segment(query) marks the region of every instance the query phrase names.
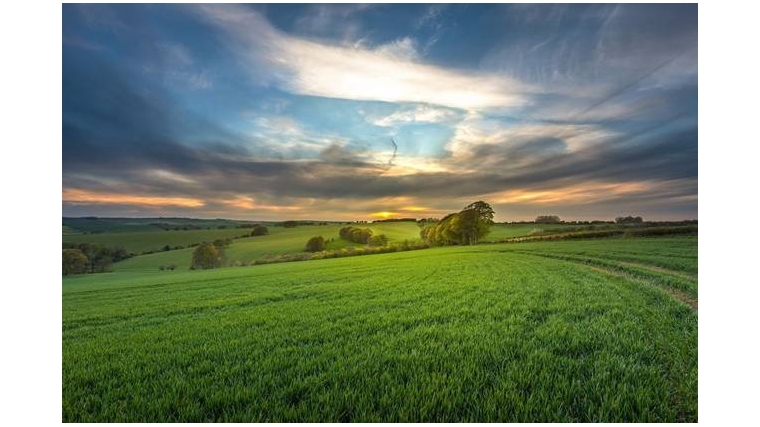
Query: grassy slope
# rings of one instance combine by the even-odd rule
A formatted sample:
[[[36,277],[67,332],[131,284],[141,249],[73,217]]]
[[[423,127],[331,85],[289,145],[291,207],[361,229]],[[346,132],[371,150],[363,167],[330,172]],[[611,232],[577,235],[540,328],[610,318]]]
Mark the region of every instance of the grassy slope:
[[[544,254],[576,256],[579,244],[599,256],[604,255],[595,242],[563,242],[443,248],[381,255],[197,272],[116,273],[63,279],[63,421],[409,421],[697,421],[697,313],[656,287],[572,260],[549,259]],[[610,239],[604,242],[605,254],[639,254],[664,259],[671,257],[696,261],[696,238],[662,238],[658,239]]]
[[[167,244],[172,247],[183,246],[221,238],[230,238],[250,233],[250,229],[228,229],[166,231],[162,230],[133,232],[124,231],[120,232],[93,234],[68,234],[64,229],[63,242],[70,243],[80,243],[85,242],[124,247],[128,252],[139,253],[147,251],[155,251],[160,253],[144,255],[114,265],[114,271],[143,270],[155,270],[161,265],[174,264],[182,268],[188,268],[191,257],[192,249],[188,248],[161,253],[162,248]],[[236,240],[228,251],[228,258],[232,261],[250,262],[265,255],[278,255],[302,252],[306,242],[312,236],[321,235],[327,239],[334,238],[327,245],[327,249],[337,249],[355,245],[338,238],[338,230],[345,225],[329,225],[320,226],[301,226],[293,228],[269,227],[270,235],[266,236]],[[372,229],[375,234],[384,234],[393,242],[400,242],[406,240],[418,240],[420,228],[413,222],[392,222],[358,225]],[[520,224],[510,225],[496,224],[484,241],[493,241],[511,237],[527,235],[536,226]]]
[[[308,239],[314,236],[321,235],[326,239],[334,238],[327,245],[327,249],[340,249],[354,244],[339,238],[338,232],[342,225],[325,225],[321,226],[301,226],[293,228],[269,227],[270,235],[260,236],[235,240],[226,252],[228,259],[232,261],[238,261],[251,262],[265,255],[277,255],[302,252]],[[193,248],[184,249],[146,255],[132,258],[113,265],[113,270],[118,271],[148,271],[157,270],[160,265],[174,264],[183,269],[189,268]],[[375,234],[386,234],[391,242],[418,239],[419,229],[415,223],[385,223],[381,224],[372,224],[364,226],[372,229]],[[216,230],[220,231],[233,231],[231,230]]]

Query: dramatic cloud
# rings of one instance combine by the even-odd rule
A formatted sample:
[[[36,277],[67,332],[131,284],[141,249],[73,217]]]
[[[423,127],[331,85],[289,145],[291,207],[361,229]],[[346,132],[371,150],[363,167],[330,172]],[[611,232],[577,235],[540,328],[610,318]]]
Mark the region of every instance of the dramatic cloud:
[[[530,219],[539,214],[557,214],[564,218],[595,219],[634,214],[656,219],[697,218],[697,115],[696,8],[692,5],[483,5],[473,6],[399,5],[376,7],[329,5],[252,7],[240,5],[143,6],[65,5],[63,37],[62,198],[64,215],[166,215],[263,219],[365,219],[395,217],[438,217],[480,198],[495,205],[498,220]]]
[[[522,93],[528,88],[505,76],[450,70],[412,61],[417,57],[411,40],[407,38],[373,49],[353,48],[319,43],[281,33],[273,27],[257,12],[238,6],[214,6],[199,6],[199,14],[230,35],[238,53],[249,61],[252,75],[260,76],[260,70],[266,69],[277,83],[288,90],[299,94],[358,100],[378,100],[392,102],[423,102],[464,109],[491,107],[507,107],[519,105],[526,102]]]

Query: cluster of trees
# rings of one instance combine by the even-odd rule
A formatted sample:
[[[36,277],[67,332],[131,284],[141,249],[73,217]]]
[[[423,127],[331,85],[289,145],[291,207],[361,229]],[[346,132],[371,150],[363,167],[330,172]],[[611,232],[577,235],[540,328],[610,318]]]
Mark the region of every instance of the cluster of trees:
[[[132,254],[127,253],[125,249],[120,247],[110,247],[89,243],[82,243],[76,244],[64,243],[62,251],[62,274],[66,275],[104,272],[109,270],[112,263],[131,257]]]
[[[192,257],[191,269],[206,269],[217,268],[223,266],[225,259],[225,255],[226,247],[230,245],[231,241],[230,239],[217,239],[212,242],[204,242],[198,245],[193,252]]]
[[[639,216],[635,217],[629,216],[625,217],[617,217],[615,220],[616,223],[621,224],[634,224],[641,223],[643,222],[643,218]]]
[[[362,228],[351,226],[347,226],[340,229],[339,234],[342,239],[350,241],[355,243],[368,244],[370,239],[373,235],[373,231],[368,228]]]
[[[455,244],[464,245],[468,245],[477,244],[479,240],[487,234],[493,224],[494,211],[488,203],[479,201],[466,206],[461,212],[448,214],[435,225],[428,225],[423,228],[420,233],[421,238],[428,244],[445,245],[451,245]]]
[[[307,241],[306,248],[306,252],[317,252],[321,251],[325,249],[325,239],[321,236],[316,236],[311,238]]]
[[[555,215],[539,215],[541,216],[537,216],[534,222],[538,224],[557,224],[562,223],[562,222],[559,216]]]

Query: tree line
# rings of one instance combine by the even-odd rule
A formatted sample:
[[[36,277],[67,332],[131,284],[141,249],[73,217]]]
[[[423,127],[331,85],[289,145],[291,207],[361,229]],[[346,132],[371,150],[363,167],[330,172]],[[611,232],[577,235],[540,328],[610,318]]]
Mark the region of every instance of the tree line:
[[[111,247],[90,243],[64,243],[62,250],[62,275],[68,275],[105,272],[109,270],[112,263],[129,258],[134,255],[128,253],[123,247]]]
[[[436,224],[424,226],[420,232],[421,237],[427,244],[444,245],[471,245],[475,244],[490,231],[490,228],[493,224],[494,211],[488,203],[482,201],[478,201],[464,207],[464,209],[457,213],[452,213],[445,216]]]

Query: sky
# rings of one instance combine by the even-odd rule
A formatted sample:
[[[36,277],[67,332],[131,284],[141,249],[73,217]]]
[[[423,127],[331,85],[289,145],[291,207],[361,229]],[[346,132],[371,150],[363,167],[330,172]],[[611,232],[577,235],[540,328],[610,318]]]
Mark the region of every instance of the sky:
[[[631,214],[653,220],[698,219],[698,141],[697,4],[591,5],[321,4],[191,5],[62,5],[62,10],[62,208],[64,216],[190,217],[265,220],[305,219],[366,220],[393,217],[441,217],[479,199],[493,205],[497,221],[531,220],[539,215],[557,215],[566,220],[610,219]]]

